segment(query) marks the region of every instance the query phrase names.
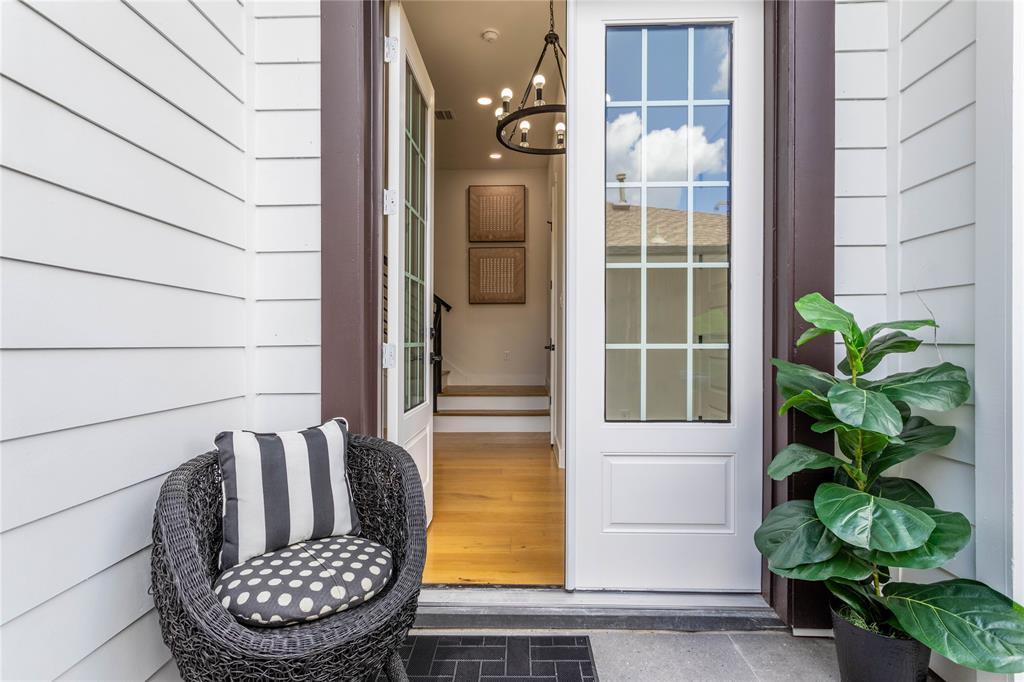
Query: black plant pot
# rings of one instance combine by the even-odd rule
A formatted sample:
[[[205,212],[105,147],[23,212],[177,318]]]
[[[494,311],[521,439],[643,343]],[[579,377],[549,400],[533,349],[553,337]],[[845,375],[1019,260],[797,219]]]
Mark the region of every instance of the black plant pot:
[[[838,663],[842,682],[926,682],[928,676],[930,649],[914,639],[901,639],[883,636],[855,626],[832,609],[832,618]]]

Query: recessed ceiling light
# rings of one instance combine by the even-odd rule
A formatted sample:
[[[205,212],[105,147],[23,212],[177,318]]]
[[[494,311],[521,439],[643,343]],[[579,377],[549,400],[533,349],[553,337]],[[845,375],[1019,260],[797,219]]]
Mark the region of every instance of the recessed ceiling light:
[[[491,153],[490,155],[489,153],[489,158],[497,160],[498,159],[502,158],[502,155],[499,153]]]
[[[477,99],[477,103],[482,106],[489,106],[492,102],[492,98],[484,96]]]

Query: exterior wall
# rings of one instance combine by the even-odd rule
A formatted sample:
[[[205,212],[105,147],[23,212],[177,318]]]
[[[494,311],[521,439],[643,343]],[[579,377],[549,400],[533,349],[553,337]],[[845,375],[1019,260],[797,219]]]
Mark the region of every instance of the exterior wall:
[[[254,4],[255,46],[252,71],[255,82],[254,119],[253,238],[256,253],[253,310],[255,429],[266,431],[306,427],[320,420],[320,288],[320,3],[315,0],[293,0],[285,2],[258,2]]]
[[[978,116],[989,103],[976,94],[984,87],[1002,89],[1000,77],[979,62],[981,17],[1003,4],[953,0],[946,2],[838,2],[836,8],[836,301],[861,317],[864,322],[933,316],[942,325],[936,333],[922,332],[926,342],[914,356],[889,356],[884,372],[905,371],[947,360],[965,366],[975,391],[967,404],[948,414],[924,416],[959,428],[951,446],[905,463],[900,474],[920,481],[934,496],[938,506],[963,512],[975,526],[975,541],[944,569],[908,573],[909,579],[930,581],[960,577],[987,580],[1000,590],[1009,590],[1011,513],[1005,471],[1010,458],[1005,415],[1010,405],[1004,379],[993,381],[981,375],[983,365],[995,376],[1008,376],[1006,329],[980,320],[1001,320],[1009,310],[1008,298],[992,294],[1009,288],[1000,278],[1008,277],[1009,226],[997,215],[983,232],[976,230],[976,212],[986,205],[1010,206],[1008,198],[979,199],[991,184],[1003,184],[1007,169],[977,162],[985,152],[986,131]],[[947,681],[979,679],[975,673],[936,659],[932,664]],[[994,40],[992,63],[1004,62],[1011,43]],[[1006,145],[1010,137],[1009,125],[995,124],[989,134]]]
[[[450,384],[472,384],[544,385],[547,379],[549,310],[550,231],[547,222],[550,217],[550,190],[546,168],[502,171],[486,170],[436,170],[434,291],[453,306],[453,310],[445,313],[443,342],[446,368],[451,369]],[[523,184],[527,186],[526,303],[522,305],[468,305],[467,206],[466,190],[470,184]],[[502,355],[505,350],[511,351],[511,360],[505,361]]]
[[[184,0],[179,2],[3,3],[3,146],[0,188],[3,193],[0,277],[2,292],[2,520],[2,670],[3,678],[137,679],[149,677],[169,660],[148,591],[151,514],[164,474],[190,456],[209,449],[219,429],[308,425],[319,418],[318,117],[319,76],[315,64],[281,67],[261,63],[318,57],[319,21],[253,18],[318,11],[318,3],[279,6]],[[261,109],[310,109],[293,115]]]

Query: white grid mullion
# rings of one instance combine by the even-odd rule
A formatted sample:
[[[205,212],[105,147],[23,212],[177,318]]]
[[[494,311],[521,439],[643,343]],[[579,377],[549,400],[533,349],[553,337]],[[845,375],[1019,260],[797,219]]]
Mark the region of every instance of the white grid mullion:
[[[689,148],[690,132],[693,128],[694,118],[694,30],[691,26],[687,31],[688,63],[688,77],[687,166],[687,242],[687,262],[693,265],[693,225],[694,193],[693,189],[694,175],[693,153]],[[687,329],[686,406],[686,421],[693,421],[693,394],[694,390],[693,349],[693,288],[694,284],[693,267],[687,269],[687,308],[686,313]]]
[[[646,376],[647,354],[646,350],[647,338],[647,255],[646,247],[647,219],[647,192],[646,188],[647,168],[646,139],[647,113],[647,50],[648,32],[645,27],[641,32],[641,163],[640,266],[640,290],[641,296],[640,307],[640,421],[646,421]]]

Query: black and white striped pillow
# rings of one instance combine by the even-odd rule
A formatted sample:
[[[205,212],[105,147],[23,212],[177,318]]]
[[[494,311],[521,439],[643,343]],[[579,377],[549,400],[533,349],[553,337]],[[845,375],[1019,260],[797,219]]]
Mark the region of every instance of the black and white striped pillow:
[[[215,439],[223,481],[223,540],[220,561],[222,571],[250,558],[300,541],[342,535],[357,535],[360,530],[346,470],[346,456],[348,440],[347,421],[335,418],[320,426],[298,431],[265,434],[239,430],[220,433]]]

